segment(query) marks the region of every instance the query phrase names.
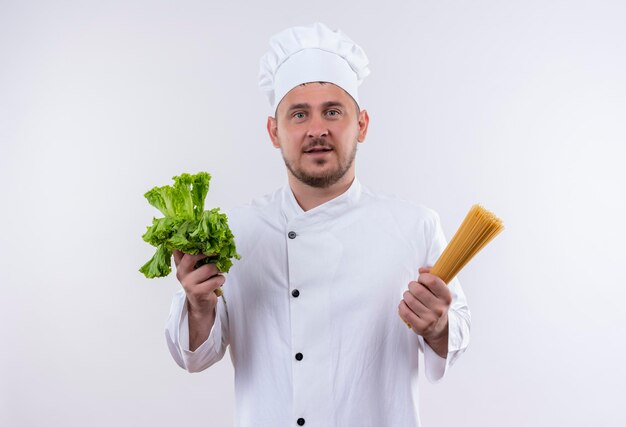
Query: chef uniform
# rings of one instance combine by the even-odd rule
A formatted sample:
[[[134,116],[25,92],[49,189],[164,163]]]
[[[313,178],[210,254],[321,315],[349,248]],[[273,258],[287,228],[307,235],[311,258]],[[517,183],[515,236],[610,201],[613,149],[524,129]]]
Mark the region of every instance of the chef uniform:
[[[346,192],[327,202],[305,212],[298,204],[289,185],[227,213],[241,260],[235,262],[222,289],[226,300],[218,299],[216,320],[207,340],[194,351],[189,351],[189,336],[185,293],[181,289],[174,297],[166,329],[166,339],[172,356],[181,367],[191,372],[201,371],[219,361],[228,346],[235,373],[236,426],[311,426],[408,427],[419,426],[417,382],[421,351],[427,378],[432,382],[440,381],[449,367],[468,346],[470,317],[464,294],[456,278],[449,283],[452,299],[449,314],[448,358],[439,357],[421,337],[407,327],[398,314],[398,305],[409,282],[418,278],[418,267],[433,265],[446,245],[437,214],[431,210],[390,195],[374,193],[355,178]],[[316,23],[311,27],[294,27],[274,36],[261,67],[261,86],[277,88],[268,96],[273,109],[289,89],[302,82],[318,81],[339,82],[358,102],[355,91],[360,79],[368,74],[367,61],[362,50],[342,33]],[[304,80],[293,77],[297,69],[306,70]],[[281,64],[288,67],[289,76],[281,76]]]

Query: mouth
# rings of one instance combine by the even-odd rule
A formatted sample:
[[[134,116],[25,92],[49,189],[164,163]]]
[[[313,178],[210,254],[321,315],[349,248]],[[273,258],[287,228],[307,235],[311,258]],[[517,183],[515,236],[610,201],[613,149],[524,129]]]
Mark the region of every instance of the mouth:
[[[304,151],[305,154],[316,155],[322,155],[330,152],[333,151],[332,148],[326,147],[315,147]]]

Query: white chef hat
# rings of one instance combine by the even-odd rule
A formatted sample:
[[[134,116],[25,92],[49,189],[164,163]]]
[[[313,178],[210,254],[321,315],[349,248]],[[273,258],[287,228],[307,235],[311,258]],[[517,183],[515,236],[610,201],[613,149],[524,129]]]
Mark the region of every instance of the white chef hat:
[[[339,30],[335,31],[319,22],[307,27],[295,27],[289,28],[273,36],[270,40],[270,49],[261,59],[260,63],[259,86],[266,94],[274,112],[282,99],[288,92],[299,84],[320,81],[333,83],[346,91],[359,104],[357,89],[363,80],[370,72],[368,68],[368,60],[362,48]]]

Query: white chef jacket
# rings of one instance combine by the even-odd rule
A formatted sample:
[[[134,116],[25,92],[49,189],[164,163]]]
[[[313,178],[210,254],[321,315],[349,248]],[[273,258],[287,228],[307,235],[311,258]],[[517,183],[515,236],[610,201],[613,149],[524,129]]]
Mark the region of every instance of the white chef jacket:
[[[449,352],[446,359],[440,357],[402,321],[398,314],[398,305],[409,282],[417,279],[420,266],[432,266],[446,245],[437,214],[431,210],[388,195],[375,194],[355,178],[345,193],[306,212],[299,206],[289,186],[227,213],[241,260],[234,262],[223,287],[226,303],[219,298],[215,323],[207,340],[193,352],[189,351],[188,326],[185,295],[182,288],[174,297],[166,329],[168,347],[177,364],[190,372],[202,371],[220,360],[229,345],[235,376],[236,426],[274,427],[299,425],[304,420],[306,426],[412,427],[420,425],[418,410],[418,385],[419,352],[423,351],[426,377],[432,382],[437,382],[469,343],[470,314],[463,291],[455,278],[449,285],[453,298],[449,313]]]

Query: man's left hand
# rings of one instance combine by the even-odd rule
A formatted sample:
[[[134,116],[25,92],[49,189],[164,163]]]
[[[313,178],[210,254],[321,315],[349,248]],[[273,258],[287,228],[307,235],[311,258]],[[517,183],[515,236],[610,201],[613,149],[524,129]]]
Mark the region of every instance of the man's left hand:
[[[422,336],[431,348],[440,356],[446,358],[448,350],[448,310],[452,300],[452,295],[446,284],[438,277],[430,274],[430,268],[422,267],[417,281],[409,282],[408,290],[404,292],[403,299],[400,303],[399,308],[400,317],[418,334]]]

